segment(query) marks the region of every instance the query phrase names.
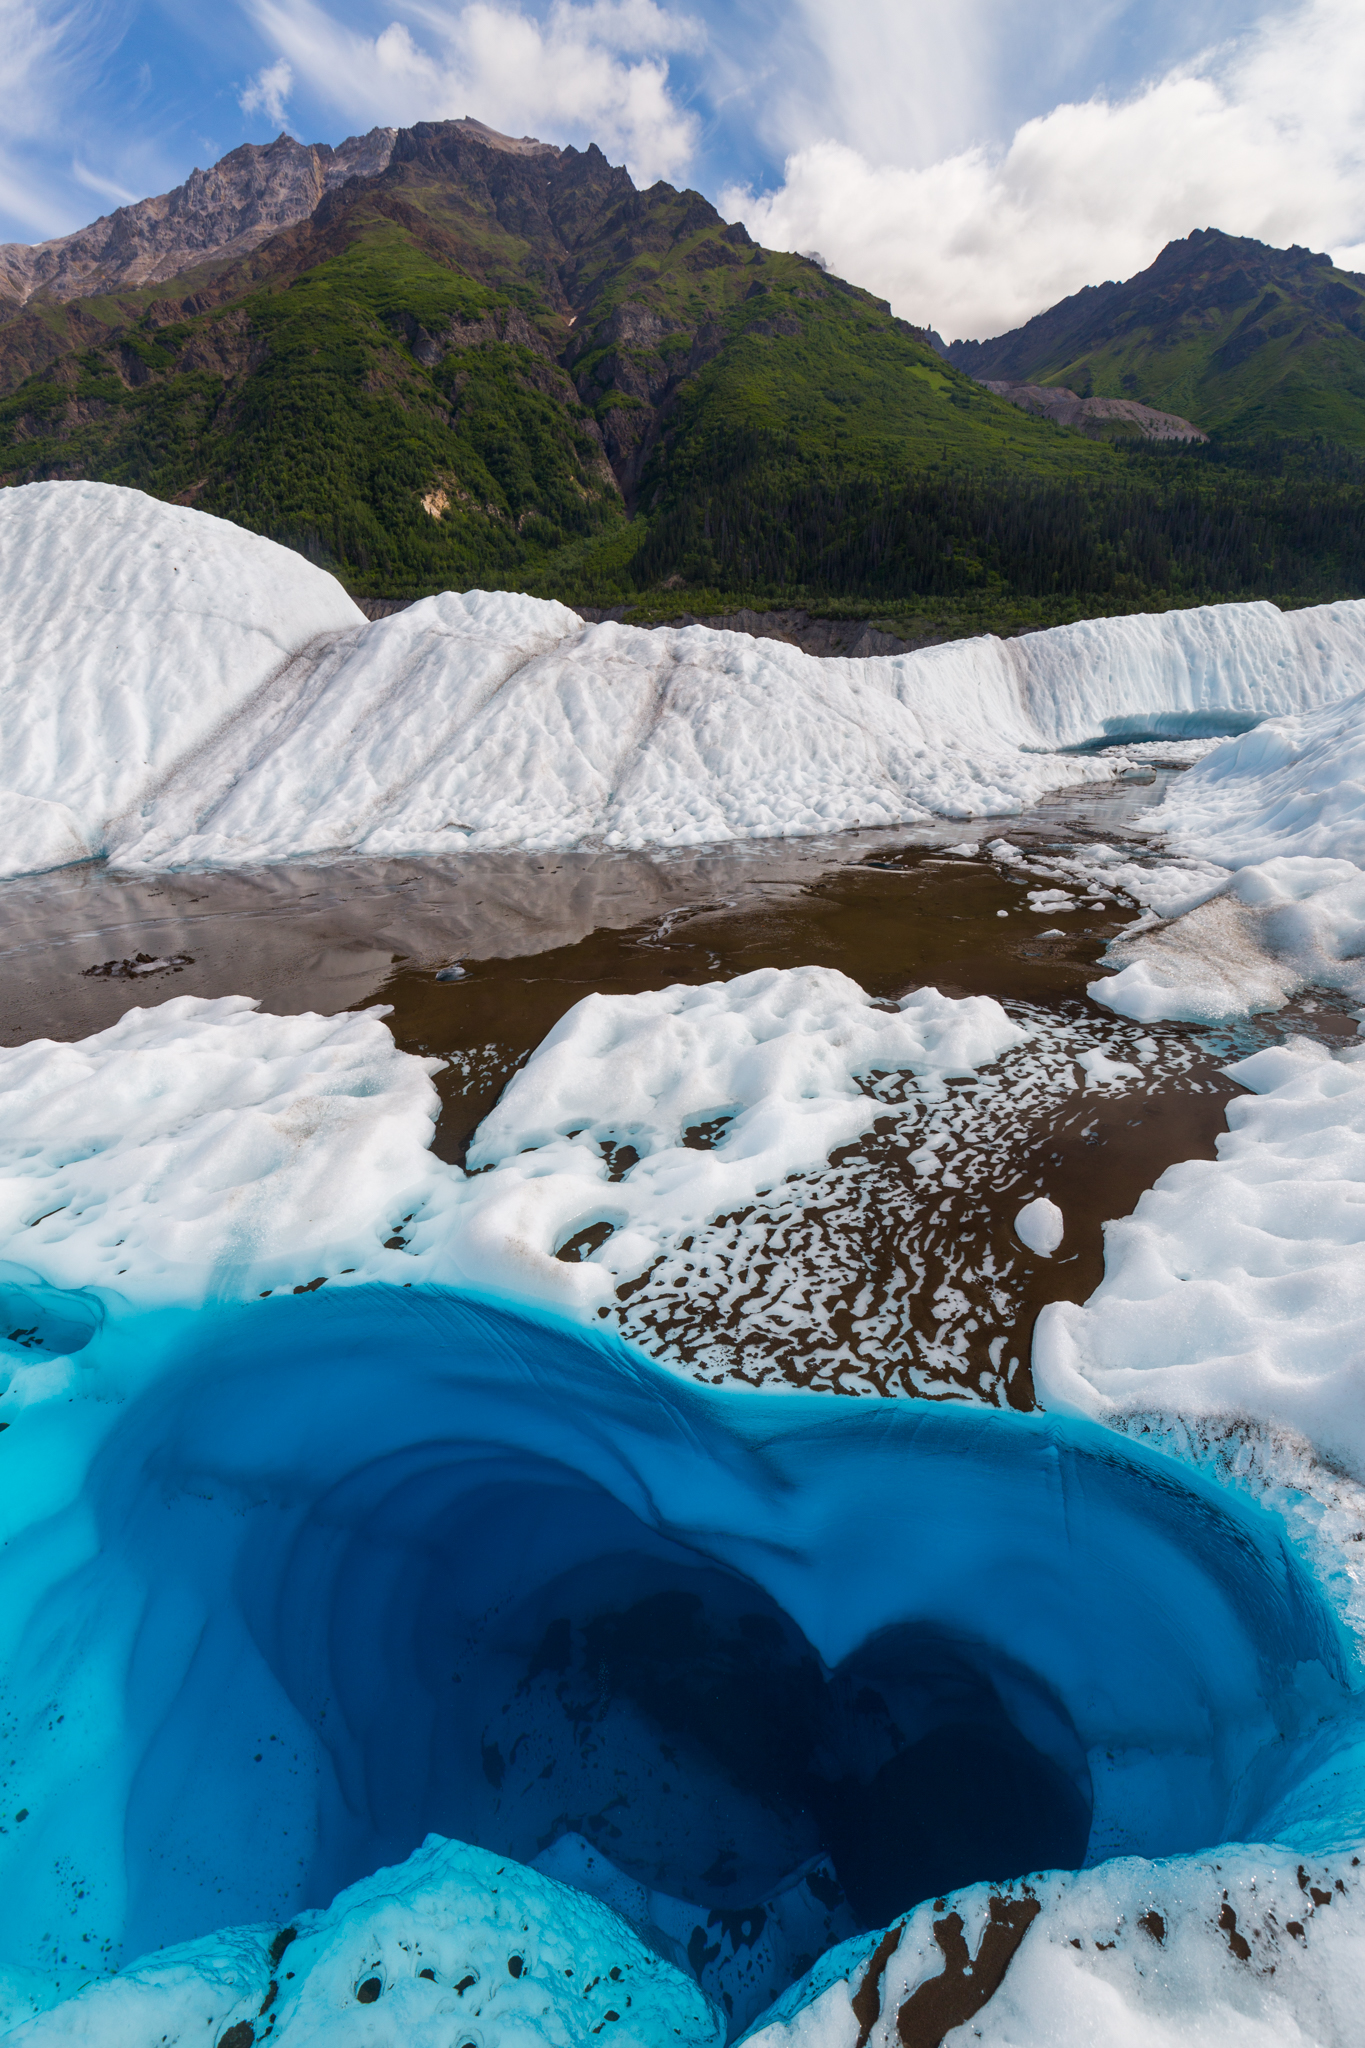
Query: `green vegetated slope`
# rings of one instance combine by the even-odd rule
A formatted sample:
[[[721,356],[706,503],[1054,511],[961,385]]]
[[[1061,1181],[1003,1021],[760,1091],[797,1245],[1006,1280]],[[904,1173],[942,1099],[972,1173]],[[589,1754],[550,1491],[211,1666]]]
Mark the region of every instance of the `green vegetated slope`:
[[[1066,386],[1083,396],[1127,397],[1181,414],[1223,439],[1321,436],[1365,451],[1365,277],[1337,270],[1329,257],[1297,247],[1286,250],[1204,229],[1166,247],[1149,268],[1130,280],[1085,289],[1011,333],[985,343],[955,342],[949,359],[975,377]]]
[[[333,191],[310,218],[239,261],[207,265],[168,284],[62,305],[35,302],[0,329],[0,482],[86,475],[129,484],[232,518],[332,566],[358,594],[398,596],[475,584],[521,588],[655,615],[776,599],[955,632],[1219,596],[1269,595],[1299,600],[1365,587],[1359,476],[1343,454],[1314,446],[1239,466],[1095,443],[989,395],[877,300],[801,257],[760,250],[698,195],[659,184],[642,193],[596,150],[500,150],[447,123],[403,132],[386,173]]]
[[[740,429],[799,438],[801,474],[899,475],[948,467],[1062,477],[1094,470],[1095,454],[975,388],[879,302],[798,257],[761,251],[699,196],[659,184],[642,194],[595,150],[514,155],[437,124],[404,135],[387,174],[332,196],[304,226],[282,234],[243,262],[187,275],[182,298],[160,287],[64,306],[35,306],[0,332],[0,463],[5,481],[83,474],[132,484],[244,522],[337,567],[356,588],[390,594],[483,580],[606,598],[634,591],[640,542],[679,481],[707,476]]]

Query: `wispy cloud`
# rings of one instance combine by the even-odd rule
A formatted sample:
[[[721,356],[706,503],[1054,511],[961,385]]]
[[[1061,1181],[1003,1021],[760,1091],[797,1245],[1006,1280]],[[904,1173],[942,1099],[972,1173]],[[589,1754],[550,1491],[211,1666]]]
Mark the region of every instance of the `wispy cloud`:
[[[60,126],[62,105],[87,67],[106,15],[97,0],[80,0],[64,8],[41,4],[41,0],[0,0],[0,103],[5,109],[0,133],[0,209],[39,235],[57,234],[67,224],[60,199],[26,147]]]
[[[670,92],[667,58],[672,51],[699,49],[704,32],[691,17],[663,9],[652,0],[557,0],[543,19],[492,0],[474,0],[453,9],[416,4],[374,36],[355,29],[313,0],[248,0],[254,22],[302,89],[356,125],[450,118],[472,113],[492,126],[557,141],[594,139],[644,181],[684,171],[695,149],[696,119]]]
[[[239,103],[244,115],[263,112],[272,125],[281,126],[286,120],[285,106],[293,84],[293,71],[288,61],[281,58],[260,70],[239,95]]]
[[[722,208],[742,215],[753,233],[775,247],[820,247],[835,269],[887,295],[899,313],[957,335],[998,333],[1088,283],[1130,274],[1151,261],[1165,241],[1208,225],[1282,244],[1301,241],[1361,261],[1365,239],[1365,16],[1356,0],[1308,0],[1290,13],[1270,16],[1254,30],[1156,78],[1124,99],[1100,96],[1062,106],[1021,125],[1003,150],[970,147],[920,168],[876,160],[842,140],[821,139],[791,154],[781,188],[764,199],[734,189],[722,195]]]
[[[141,196],[128,190],[113,180],[95,173],[74,157],[71,164],[71,175],[80,186],[103,197],[112,198],[119,205],[132,204]]]

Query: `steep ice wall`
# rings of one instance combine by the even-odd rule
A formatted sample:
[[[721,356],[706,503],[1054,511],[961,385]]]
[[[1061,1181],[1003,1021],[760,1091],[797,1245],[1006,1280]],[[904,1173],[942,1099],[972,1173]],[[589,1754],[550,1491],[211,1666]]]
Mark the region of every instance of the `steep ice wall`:
[[[1082,622],[1006,643],[1020,676],[1023,703],[1047,744],[1073,746],[1128,737],[1230,732],[1277,714],[1308,711],[1336,703],[1365,689],[1365,600],[1355,600],[1283,614],[1270,603],[1216,605],[1162,613]]]
[[[362,616],[335,580],[298,556],[225,521],[114,486],[85,482],[38,484],[0,491],[0,876],[57,866],[102,851],[111,819],[144,800],[166,773],[275,676],[306,643],[360,622]]]
[[[1282,615],[1270,604],[1235,605],[1069,626],[1007,643],[988,637],[888,659],[821,661],[778,643],[697,628],[647,632],[621,625],[586,626],[564,607],[515,595],[449,593],[367,626],[336,583],[289,552],[206,516],[102,485],[50,484],[0,493],[0,573],[6,598],[0,652],[0,756],[9,793],[0,812],[0,872],[19,873],[98,853],[141,867],[247,864],[352,851],[379,856],[501,847],[680,845],[1013,811],[1054,787],[1113,773],[1114,765],[1066,752],[1116,738],[1235,731],[1266,717],[1333,703],[1365,686],[1365,601]]]
[[[241,864],[351,848],[374,855],[507,847],[682,845],[1015,811],[1053,787],[1112,774],[1114,766],[1060,751],[1131,733],[1224,731],[1283,708],[1327,700],[1365,681],[1365,603],[1287,619],[1265,604],[1065,628],[1006,644],[989,637],[889,659],[821,661],[781,644],[696,628],[647,632],[616,624],[585,628],[558,605],[475,592],[434,598],[339,642],[318,661],[305,661],[109,841],[118,862],[151,867]]]
[[[769,1907],[812,1873],[827,1922],[872,1929],[958,1885],[1132,1855],[1165,1859],[1270,1828],[1305,1855],[1349,1854],[1361,1791],[1354,1650],[1270,1516],[1089,1422],[958,1408],[699,1389],[588,1330],[443,1289],[372,1288],[111,1321],[82,1349],[75,1379],[20,1409],[0,1440],[0,1706],[6,1730],[0,1866],[4,1962],[71,1992],[115,1960],[240,1924],[255,1930],[224,1946],[216,2006],[180,1956],[196,2032],[216,2041],[243,2010],[264,1948],[306,1908],[408,1855],[432,1829],[525,1863],[571,1833],[606,1851],[623,1905],[633,1885],[662,1900],[644,1937],[730,2000],[741,2027],[804,1966],[799,1948],[767,1942]],[[425,1998],[384,1922],[421,1870],[363,1888],[371,1950],[354,1924],[318,1985],[338,2041],[357,2039],[358,2005]],[[526,1925],[528,1991],[554,1997],[550,1930]],[[427,1960],[448,1997],[459,1947],[454,1932]],[[306,1946],[292,1989],[277,1975],[282,2031],[316,1951]],[[79,2010],[31,2036],[60,2040]]]

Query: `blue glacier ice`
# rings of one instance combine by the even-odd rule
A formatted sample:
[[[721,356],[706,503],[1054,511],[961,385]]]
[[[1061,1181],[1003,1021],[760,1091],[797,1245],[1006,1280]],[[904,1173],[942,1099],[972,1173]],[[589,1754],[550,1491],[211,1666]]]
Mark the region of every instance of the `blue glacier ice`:
[[[610,1337],[467,1292],[383,1287],[101,1318],[93,1298],[10,1283],[4,1296],[9,1426],[0,1437],[0,1967],[50,2000],[148,1952],[227,1928],[280,1929],[438,1835],[598,1893],[634,1921],[652,1953],[698,1979],[737,2031],[834,1943],[971,1882],[1273,1837],[1324,1852],[1348,1840],[1361,1804],[1357,1653],[1270,1515],[1089,1421],[924,1404],[716,1390],[678,1379]]]

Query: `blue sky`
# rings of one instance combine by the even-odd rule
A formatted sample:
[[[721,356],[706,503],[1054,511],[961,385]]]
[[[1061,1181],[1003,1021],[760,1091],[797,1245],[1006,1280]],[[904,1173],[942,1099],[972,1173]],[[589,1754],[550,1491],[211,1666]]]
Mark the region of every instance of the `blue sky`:
[[[1168,1],[847,0],[837,7],[810,0],[462,0],[222,0],[213,8],[170,0],[0,0],[0,239],[35,241],[79,225],[127,199],[166,189],[244,141],[266,142],[284,126],[301,140],[335,142],[371,126],[470,113],[508,130],[581,145],[595,139],[638,177],[696,185],[774,246],[817,247],[836,269],[886,293],[900,311],[954,333],[993,333],[1082,284],[1142,267],[1169,237],[1208,225],[1331,249],[1365,266],[1365,11],[1356,0],[1308,0],[1266,8],[1242,0]]]

